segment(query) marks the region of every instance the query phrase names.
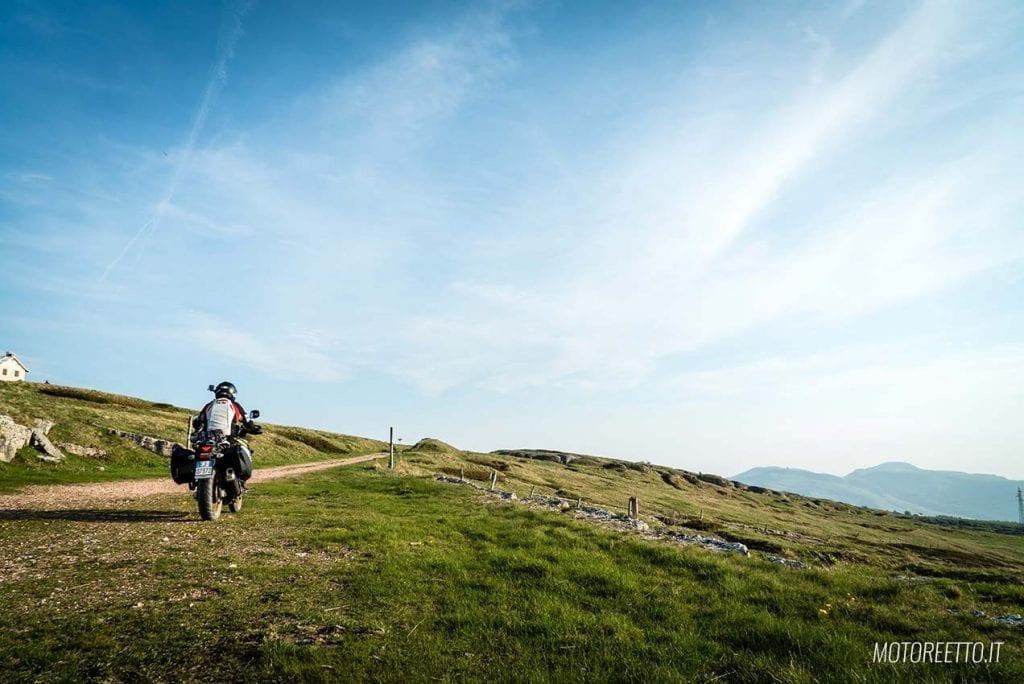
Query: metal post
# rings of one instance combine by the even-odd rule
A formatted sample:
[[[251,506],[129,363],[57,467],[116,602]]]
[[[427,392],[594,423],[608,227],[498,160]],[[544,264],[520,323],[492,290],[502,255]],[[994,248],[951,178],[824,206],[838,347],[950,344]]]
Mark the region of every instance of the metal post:
[[[394,443],[394,428],[390,426],[389,443],[389,469],[395,469]]]

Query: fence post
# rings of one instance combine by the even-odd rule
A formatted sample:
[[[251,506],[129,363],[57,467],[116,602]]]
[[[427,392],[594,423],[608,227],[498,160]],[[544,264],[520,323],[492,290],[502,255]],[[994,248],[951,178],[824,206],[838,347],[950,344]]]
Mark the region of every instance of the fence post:
[[[389,433],[389,469],[395,469],[394,444],[394,428],[390,426]]]
[[[490,485],[490,491],[494,491],[496,486],[497,474],[497,470],[492,470]]]
[[[628,503],[628,517],[631,519],[638,519],[638,498],[635,496],[630,496]]]
[[[465,481],[464,470],[464,466],[462,467],[460,467],[460,479],[461,481]]]
[[[536,488],[535,484],[531,489],[530,496],[530,498],[533,498],[535,494]]]
[[[700,522],[703,522],[704,513],[702,508],[700,509],[699,518]]]

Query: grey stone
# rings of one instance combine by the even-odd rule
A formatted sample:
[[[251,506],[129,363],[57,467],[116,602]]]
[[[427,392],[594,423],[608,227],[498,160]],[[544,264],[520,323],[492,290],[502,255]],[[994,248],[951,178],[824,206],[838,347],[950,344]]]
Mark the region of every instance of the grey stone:
[[[0,414],[0,462],[10,463],[15,457],[18,450],[29,444],[32,436],[32,430],[15,422],[10,416]]]
[[[662,533],[667,537],[679,543],[700,545],[711,550],[727,552],[738,552],[745,556],[749,556],[749,550],[747,546],[738,542],[730,542],[720,539],[712,537],[707,537],[699,534],[693,535],[671,531]]]
[[[56,446],[64,451],[72,454],[78,456],[93,458],[105,458],[108,453],[104,450],[96,447],[86,446],[64,442],[57,442]]]
[[[43,435],[48,436],[49,431],[54,427],[55,423],[47,419],[37,418],[35,421],[35,429],[43,433]]]
[[[169,458],[172,454],[176,446],[182,448],[180,444],[170,441],[136,433],[122,431],[111,428],[107,428],[108,432],[119,436],[129,440],[139,446],[158,454]]]
[[[763,554],[763,558],[771,562],[783,565],[787,567],[802,569],[808,569],[808,565],[798,560],[790,559],[770,554]]]
[[[64,455],[48,438],[45,433],[35,427],[31,432],[31,444],[44,453],[47,458],[40,457],[41,460],[45,460],[51,462],[58,462],[64,460]]]

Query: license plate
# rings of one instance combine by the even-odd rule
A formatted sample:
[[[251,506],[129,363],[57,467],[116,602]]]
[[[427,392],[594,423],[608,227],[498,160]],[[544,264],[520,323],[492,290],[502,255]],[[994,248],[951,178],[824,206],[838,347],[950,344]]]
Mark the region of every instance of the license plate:
[[[211,461],[197,461],[195,465],[195,479],[208,479],[213,476],[214,468],[214,463]]]

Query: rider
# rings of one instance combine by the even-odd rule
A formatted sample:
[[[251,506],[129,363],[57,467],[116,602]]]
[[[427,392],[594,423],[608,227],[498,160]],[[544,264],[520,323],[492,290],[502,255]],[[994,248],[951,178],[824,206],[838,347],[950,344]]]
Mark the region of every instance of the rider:
[[[224,381],[213,388],[215,399],[207,404],[193,419],[193,427],[196,431],[197,437],[205,432],[217,439],[228,438],[234,443],[238,461],[238,475],[243,484],[252,475],[252,463],[251,452],[246,444],[238,439],[246,434],[260,434],[263,430],[251,420],[242,406],[236,402],[237,390],[234,384]]]

